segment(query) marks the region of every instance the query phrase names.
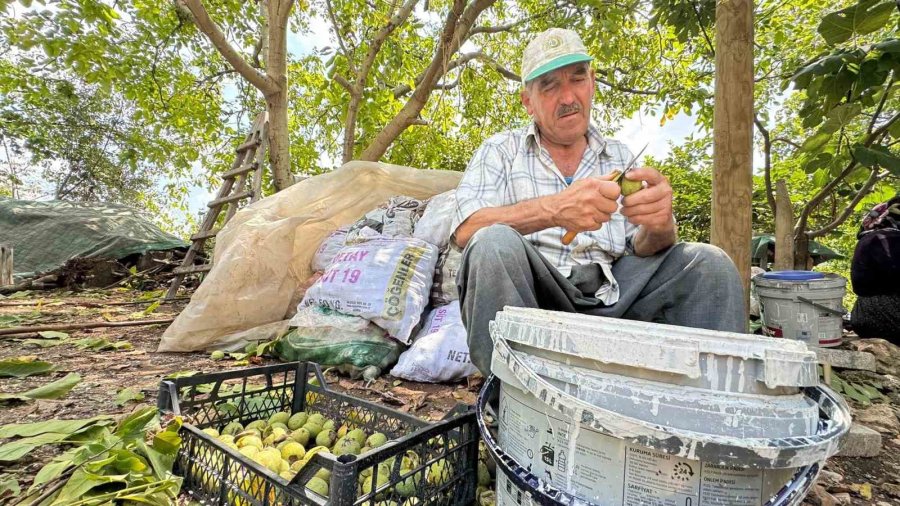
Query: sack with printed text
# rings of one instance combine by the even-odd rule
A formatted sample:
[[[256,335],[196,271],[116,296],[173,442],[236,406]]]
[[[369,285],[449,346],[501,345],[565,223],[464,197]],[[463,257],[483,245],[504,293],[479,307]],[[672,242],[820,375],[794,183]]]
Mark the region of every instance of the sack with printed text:
[[[315,305],[367,319],[384,329],[393,337],[408,345],[413,330],[419,322],[423,311],[428,302],[433,274],[438,255],[436,247],[422,240],[407,238],[376,237],[364,242],[345,245],[334,258],[332,263],[315,284],[307,290],[300,307]]]
[[[440,254],[436,267],[431,292],[431,305],[436,307],[450,303],[459,299],[458,291],[456,280],[462,258],[462,251],[450,243]]]
[[[348,232],[348,228],[341,228],[336,230],[323,240],[320,246],[315,253],[312,262],[312,267],[313,271],[323,271],[327,269],[334,257],[344,245]]]
[[[273,348],[276,355],[284,361],[311,361],[327,367],[334,367],[338,370],[355,378],[361,376],[368,380],[374,379],[396,362],[403,346],[395,340],[389,337],[383,329],[360,317],[346,315],[324,308],[311,306],[300,309],[289,323],[294,328],[276,342]]]
[[[436,246],[440,249],[444,249],[449,243],[453,218],[456,211],[456,194],[455,189],[435,196],[429,200],[421,219],[417,222],[413,233],[413,237],[424,240]]]
[[[454,302],[447,305],[435,308],[430,313],[423,328],[409,349],[401,354],[397,364],[389,373],[393,376],[419,382],[450,382],[460,380],[477,372],[477,368],[470,362],[466,331],[461,319],[459,302]]]

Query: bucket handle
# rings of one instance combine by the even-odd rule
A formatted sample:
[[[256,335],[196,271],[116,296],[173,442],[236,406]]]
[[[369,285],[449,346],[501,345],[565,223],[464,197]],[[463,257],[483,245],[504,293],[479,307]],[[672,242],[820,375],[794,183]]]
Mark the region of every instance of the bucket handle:
[[[801,296],[797,296],[797,301],[805,303],[810,305],[818,309],[826,312],[835,316],[842,317],[846,314],[846,310],[838,310],[830,308],[814,302],[806,298]]]

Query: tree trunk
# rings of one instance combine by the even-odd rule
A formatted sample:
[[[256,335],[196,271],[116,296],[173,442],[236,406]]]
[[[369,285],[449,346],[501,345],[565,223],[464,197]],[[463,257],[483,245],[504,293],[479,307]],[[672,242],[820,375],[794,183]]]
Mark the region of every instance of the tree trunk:
[[[719,0],[716,5],[716,28],[714,136],[714,162],[711,242],[720,247],[731,257],[741,275],[745,291],[745,300],[749,303],[750,247],[752,231],[752,146],[753,124],[753,29],[752,0]]]
[[[286,69],[287,65],[286,40],[288,19],[294,0],[267,0],[262,4],[265,9],[263,25],[260,32],[268,35],[268,51],[264,40],[262,50],[265,66],[265,73],[253,67],[231,44],[221,29],[209,16],[201,0],[175,0],[176,8],[184,14],[188,15],[215,47],[237,72],[262,93],[266,100],[269,119],[269,158],[276,191],[280,191],[293,184],[290,161],[287,101],[288,87]]]
[[[794,239],[794,247],[793,268],[799,270],[805,270],[809,268],[809,256],[808,252],[809,242],[809,238],[805,230],[800,230],[796,235]]]
[[[269,159],[273,174],[273,181],[277,192],[292,185],[294,181],[291,170],[288,119],[288,93],[286,41],[288,16],[291,8],[292,0],[268,0],[268,48],[266,52],[266,72],[268,77],[277,84],[277,90],[265,95],[269,117]]]
[[[266,97],[267,107],[269,118],[269,127],[268,131],[269,143],[269,159],[272,170],[273,181],[276,191],[280,191],[292,185],[294,181],[290,165],[287,95],[287,91],[281,91]],[[286,79],[284,79],[285,84],[282,90],[286,90]]]
[[[776,184],[776,194],[775,198],[776,206],[775,233],[775,255],[774,270],[790,270],[794,264],[794,249],[793,230],[794,222],[793,209],[787,187],[784,179],[779,179]]]

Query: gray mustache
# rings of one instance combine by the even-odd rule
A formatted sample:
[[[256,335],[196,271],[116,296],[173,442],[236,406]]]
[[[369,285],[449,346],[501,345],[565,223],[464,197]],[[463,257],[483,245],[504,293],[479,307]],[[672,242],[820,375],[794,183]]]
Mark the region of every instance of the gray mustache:
[[[582,109],[580,105],[576,103],[569,105],[563,105],[559,108],[555,117],[559,118],[565,115],[575,112],[580,112]]]

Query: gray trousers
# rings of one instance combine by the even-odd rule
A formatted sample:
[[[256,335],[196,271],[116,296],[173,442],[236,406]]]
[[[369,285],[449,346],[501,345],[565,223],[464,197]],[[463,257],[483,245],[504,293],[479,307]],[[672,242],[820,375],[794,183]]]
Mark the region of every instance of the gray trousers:
[[[719,248],[701,243],[679,243],[651,257],[623,256],[612,265],[612,272],[619,285],[620,295],[618,303],[607,306],[593,296],[604,280],[601,269],[595,264],[575,267],[568,279],[545,259],[530,242],[509,226],[495,225],[479,230],[470,240],[465,249],[457,279],[463,321],[467,330],[471,361],[488,376],[493,346],[487,325],[504,306],[529,307],[735,332],[746,332],[743,286],[738,273],[729,257]]]

